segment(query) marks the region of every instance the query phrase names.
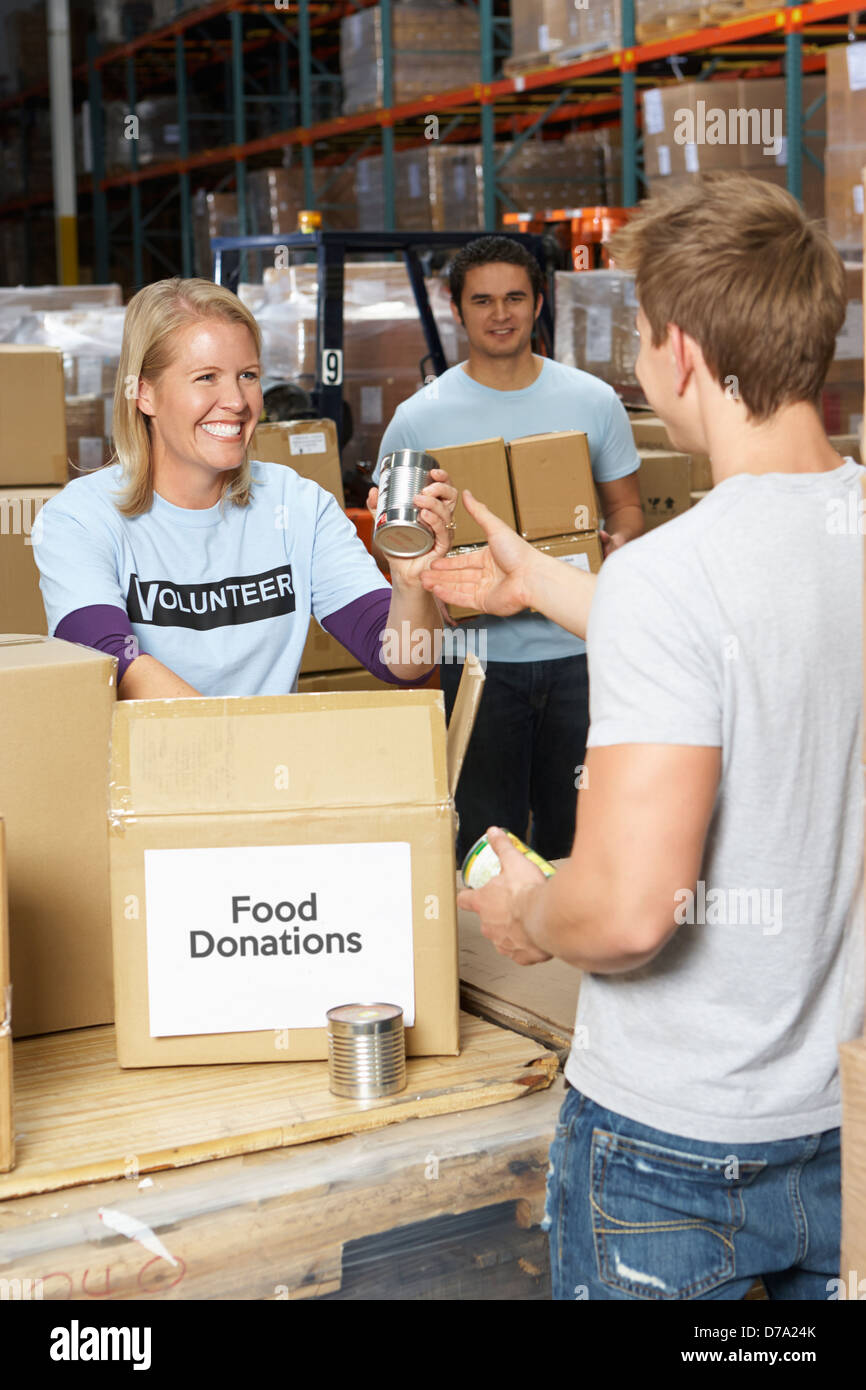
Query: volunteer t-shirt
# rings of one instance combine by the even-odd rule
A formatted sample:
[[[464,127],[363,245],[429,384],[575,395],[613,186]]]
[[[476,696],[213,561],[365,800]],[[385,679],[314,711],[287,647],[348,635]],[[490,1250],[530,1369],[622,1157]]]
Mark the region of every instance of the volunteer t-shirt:
[[[501,436],[506,442],[530,434],[574,430],[586,432],[593,474],[597,482],[612,481],[637,471],[639,463],[628,418],[612,387],[590,374],[546,358],[539,375],[529,387],[513,391],[499,391],[476,382],[458,364],[399,405],[380,443],[379,458],[398,449],[421,450]],[[585,652],[585,643],[541,615],[525,612],[505,619],[484,615],[462,621],[461,626],[487,630],[487,658],[492,661],[526,662],[561,658]]]
[[[835,1128],[841,1122],[836,1048],[863,1030],[862,540],[858,525],[862,468],[850,460],[829,473],[738,475],[723,481],[693,509],[614,553],[602,568],[588,627],[591,747],[636,743],[721,747],[722,773],[697,885],[684,885],[671,912],[682,925],[649,965],[626,974],[588,974],[581,983],[575,1039],[565,1071],[570,1082],[604,1107],[663,1131],[705,1141],[770,1142]]]
[[[34,530],[33,545],[50,634],[67,635],[66,619],[83,611],[125,611],[140,652],[154,657],[205,695],[286,694],[295,689],[311,613],[322,623],[331,615],[378,595],[378,613],[387,616],[387,584],[352,524],[332,495],[286,466],[268,462],[252,462],[252,500],[246,508],[229,503],[198,510],[176,506],[155,492],[150,510],[131,519],[115,506],[123,481],[120,463],[72,481],[42,508]]]

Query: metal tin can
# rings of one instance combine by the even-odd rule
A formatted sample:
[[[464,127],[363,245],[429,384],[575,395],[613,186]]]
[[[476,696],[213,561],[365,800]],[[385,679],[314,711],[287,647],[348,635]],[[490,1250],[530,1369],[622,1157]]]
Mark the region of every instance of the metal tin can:
[[[433,546],[435,539],[432,529],[419,520],[419,512],[412,499],[430,483],[430,472],[440,466],[432,456],[414,450],[400,450],[383,457],[378,485],[379,493],[372,540],[381,552],[389,557],[406,559],[419,557],[427,553]]]
[[[329,1083],[330,1092],[338,1096],[359,1099],[372,1099],[387,1096],[404,1090],[406,1086],[405,1045],[402,1009],[398,1006],[384,1003],[363,1004],[354,1003],[335,1007],[327,1011]]]
[[[463,862],[461,873],[466,888],[479,889],[501,872],[501,862],[490,845],[485,834],[477,840],[468,852]],[[540,869],[546,877],[552,877],[555,873],[554,867],[511,832],[505,831],[506,835],[515,848]]]

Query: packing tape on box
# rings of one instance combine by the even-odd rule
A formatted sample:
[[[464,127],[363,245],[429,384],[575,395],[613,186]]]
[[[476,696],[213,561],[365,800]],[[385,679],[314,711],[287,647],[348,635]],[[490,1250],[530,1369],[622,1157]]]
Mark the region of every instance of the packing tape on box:
[[[3,994],[3,1013],[0,1019],[0,1038],[11,1035],[12,1019],[12,985],[10,984],[5,987]]]

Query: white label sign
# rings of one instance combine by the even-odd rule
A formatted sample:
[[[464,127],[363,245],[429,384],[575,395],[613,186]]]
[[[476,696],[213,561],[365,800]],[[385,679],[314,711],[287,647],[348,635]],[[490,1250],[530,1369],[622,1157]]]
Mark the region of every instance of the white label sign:
[[[660,145],[657,150],[657,155],[660,175],[667,176],[671,174],[671,163],[670,148],[665,145]]]
[[[652,135],[663,132],[665,125],[661,89],[651,89],[643,93],[644,107],[644,119],[645,133]]]
[[[846,51],[850,91],[854,91],[866,89],[866,43],[855,43],[847,46]]]
[[[699,171],[699,163],[698,146],[694,143],[685,143],[684,150],[685,164],[687,171],[693,173]]]
[[[90,357],[80,356],[78,360],[78,395],[93,395],[102,393],[102,359],[97,357]]]
[[[376,385],[372,386],[362,386],[360,390],[360,404],[361,424],[381,424],[383,416],[383,399],[381,386]]]
[[[587,362],[610,362],[612,354],[612,311],[609,305],[600,304],[587,306],[586,315],[586,330],[585,357]]]
[[[584,554],[573,555],[558,557],[565,563],[589,572],[591,572],[588,555]]]
[[[407,1026],[414,1023],[414,971],[410,845],[404,842],[357,844],[145,850],[146,922],[151,1037],[325,1026],[327,1009],[348,1002],[388,1002],[401,1006]]]
[[[289,436],[290,452],[293,455],[326,453],[327,449],[325,433],[317,432],[305,434]]]
[[[864,184],[857,184],[853,186],[853,202],[856,215],[863,215],[864,211]]]

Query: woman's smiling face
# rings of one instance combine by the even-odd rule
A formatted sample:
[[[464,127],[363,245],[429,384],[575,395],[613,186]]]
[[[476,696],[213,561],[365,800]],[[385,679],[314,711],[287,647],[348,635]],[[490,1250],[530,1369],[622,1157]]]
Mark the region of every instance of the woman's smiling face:
[[[196,468],[218,473],[240,467],[262,410],[260,367],[252,334],[245,325],[212,317],[187,325],[178,335],[173,361],[153,384],[142,378],[138,407],[150,418],[154,468]]]

